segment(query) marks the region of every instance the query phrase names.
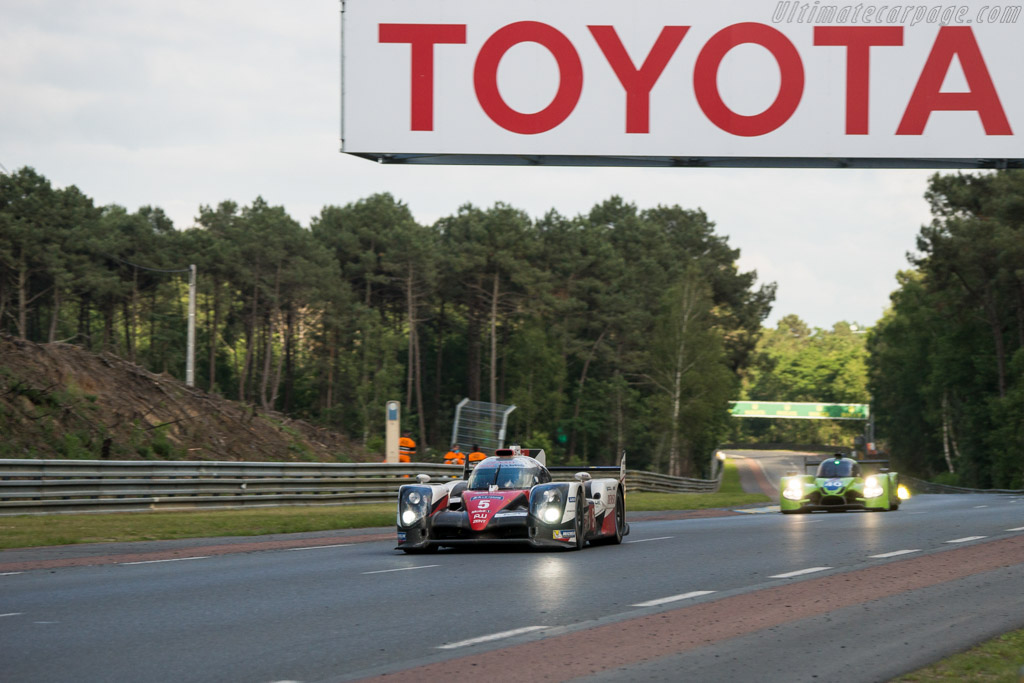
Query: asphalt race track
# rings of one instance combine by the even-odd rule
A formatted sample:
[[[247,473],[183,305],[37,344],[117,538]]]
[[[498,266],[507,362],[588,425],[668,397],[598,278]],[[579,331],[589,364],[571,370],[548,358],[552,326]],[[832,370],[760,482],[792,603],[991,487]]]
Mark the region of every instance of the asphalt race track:
[[[787,516],[757,508],[718,517],[630,515],[632,531],[624,544],[575,552],[454,551],[408,556],[395,550],[390,528],[280,537],[2,551],[0,557],[0,679],[22,681],[345,681],[373,677],[419,681],[450,680],[469,675],[487,680],[698,681],[882,681],[1024,624],[1024,496],[978,495],[920,495],[892,513],[826,513]]]

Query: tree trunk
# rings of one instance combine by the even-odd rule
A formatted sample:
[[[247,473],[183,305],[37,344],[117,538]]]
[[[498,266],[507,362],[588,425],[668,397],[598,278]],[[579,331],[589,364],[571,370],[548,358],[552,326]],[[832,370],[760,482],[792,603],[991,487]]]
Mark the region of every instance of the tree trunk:
[[[136,327],[136,313],[138,305],[138,269],[133,266],[132,294],[127,305],[125,327],[126,325],[126,342],[128,346],[128,355],[129,359],[132,363],[136,362],[136,348],[137,346],[135,337]]]
[[[258,298],[258,283],[254,282],[249,322],[246,329],[246,344],[244,360],[241,371],[239,374],[239,390],[238,399],[241,403],[246,401],[246,386],[248,378],[252,365],[253,348],[255,341],[255,333]]]
[[[334,374],[336,361],[337,345],[336,335],[333,329],[328,329],[329,326],[326,315],[324,321],[324,333],[329,345],[326,389],[325,406],[325,412],[329,413],[333,405],[333,396]]]
[[[407,270],[405,286],[406,294],[408,335],[407,340],[407,362],[406,373],[405,410],[409,412],[412,408],[414,397],[414,384],[415,366],[414,351],[416,332],[415,309],[413,297],[413,288],[414,270],[411,265]]]
[[[433,405],[431,425],[435,432],[440,428],[441,389],[443,378],[443,361],[445,314],[445,303],[443,298],[440,303],[437,331],[434,385],[433,396]],[[435,433],[432,441],[439,442],[441,438],[440,433]]]
[[[949,413],[948,390],[943,393],[942,404],[942,427],[943,437],[942,435],[944,457],[946,462],[949,473],[955,473],[954,467],[950,452],[950,418]]]
[[[672,410],[670,424],[670,436],[668,474],[672,476],[680,476],[679,429],[679,418],[681,410],[682,367],[685,351],[685,342],[681,342],[677,350],[676,360],[673,377],[672,392]]]
[[[590,351],[584,361],[584,363],[578,383],[578,388],[571,425],[567,455],[570,460],[575,454],[577,431],[577,425],[581,407],[584,387],[590,363],[595,353],[598,346],[603,339],[607,331],[607,327],[601,333],[592,346]]]
[[[292,411],[294,396],[294,338],[295,332],[294,305],[289,305],[286,312],[284,347],[284,392],[282,410],[287,413]],[[277,397],[277,385],[280,381],[280,371],[278,375],[273,394]]]
[[[209,339],[209,355],[208,359],[209,375],[209,392],[213,393],[216,386],[216,355],[218,342],[220,321],[220,283],[219,278],[214,276],[213,283],[212,322],[210,326]]]
[[[265,410],[270,410],[273,402],[267,391],[270,380],[270,372],[273,355],[273,342],[276,332],[278,319],[280,315],[279,303],[281,267],[279,263],[275,272],[274,293],[271,309],[268,313],[266,338],[263,367],[263,375],[261,379],[261,401]]]
[[[480,343],[480,321],[478,315],[473,309],[468,312],[467,327],[467,392],[470,399],[478,402],[481,396],[480,377],[481,354]]]
[[[26,339],[28,298],[28,268],[24,254],[20,257],[17,275],[18,307],[17,321],[18,335],[20,339]]]
[[[426,435],[426,425],[423,402],[421,358],[418,332],[417,309],[414,290],[415,269],[410,265],[406,279],[406,291],[409,334],[409,345],[408,352],[409,360],[407,392],[407,405],[411,405],[413,397],[415,398],[418,421],[417,453],[422,452]]]
[[[490,323],[490,370],[489,377],[490,403],[497,403],[497,315],[499,296],[500,278],[499,274],[496,270],[493,277],[491,300]]]
[[[1000,398],[1005,398],[1007,386],[1006,373],[1006,355],[1005,342],[1003,336],[1003,327],[999,320],[998,313],[993,305],[986,301],[986,310],[990,327],[994,342],[998,377],[998,389]],[[986,295],[986,300],[990,297]]]
[[[48,334],[48,342],[53,343],[56,339],[60,311],[62,301],[60,288],[55,281],[54,285],[53,302],[53,310],[51,316]],[[2,320],[2,312],[0,312],[0,320]]]

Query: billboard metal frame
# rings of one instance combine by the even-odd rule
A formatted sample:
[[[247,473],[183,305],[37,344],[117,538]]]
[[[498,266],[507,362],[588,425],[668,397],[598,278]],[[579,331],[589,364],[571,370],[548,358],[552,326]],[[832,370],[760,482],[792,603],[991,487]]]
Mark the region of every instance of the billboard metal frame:
[[[1024,168],[1024,158],[998,158],[986,159],[964,158],[827,158],[805,157],[740,157],[604,156],[463,154],[441,154],[351,153],[349,154],[383,164],[529,166],[582,167],[690,168],[694,167],[717,168],[849,168],[872,169],[1005,169]]]

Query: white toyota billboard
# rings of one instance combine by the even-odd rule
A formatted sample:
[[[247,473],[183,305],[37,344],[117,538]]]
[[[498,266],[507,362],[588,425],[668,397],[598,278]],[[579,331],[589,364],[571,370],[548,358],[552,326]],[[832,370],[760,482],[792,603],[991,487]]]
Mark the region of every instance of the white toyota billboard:
[[[882,4],[748,0],[723,2],[668,0],[342,0],[342,151],[387,162],[536,163],[925,166],[1020,166],[1024,160],[1024,62],[1021,6],[970,1],[955,5]]]

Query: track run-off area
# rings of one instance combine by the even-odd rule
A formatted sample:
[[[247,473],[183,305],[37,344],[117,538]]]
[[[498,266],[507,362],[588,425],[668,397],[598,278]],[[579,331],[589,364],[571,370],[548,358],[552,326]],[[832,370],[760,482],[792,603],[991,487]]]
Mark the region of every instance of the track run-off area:
[[[473,674],[489,680],[693,681],[884,681],[1024,624],[1024,496],[970,494],[916,496],[895,512],[782,515],[767,506],[708,514],[630,513],[631,533],[620,546],[587,548],[581,552],[541,552],[517,549],[445,550],[429,555],[406,555],[394,549],[393,530],[377,529],[259,538],[72,546],[0,552],[0,663],[3,681],[344,681],[365,679],[449,680]],[[758,471],[769,484],[776,476],[769,456],[748,455],[742,470]]]

